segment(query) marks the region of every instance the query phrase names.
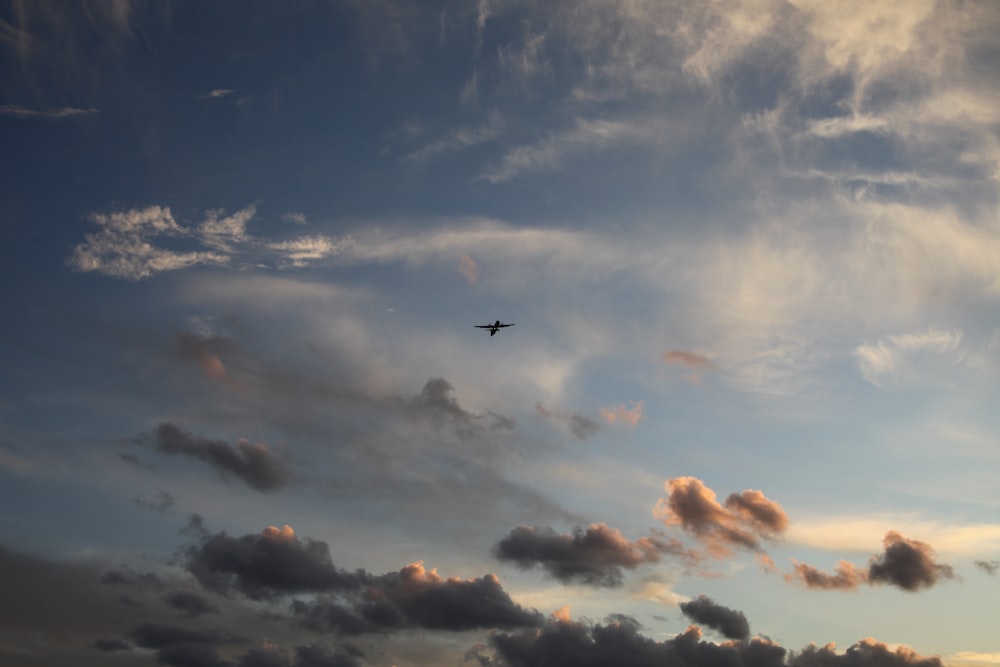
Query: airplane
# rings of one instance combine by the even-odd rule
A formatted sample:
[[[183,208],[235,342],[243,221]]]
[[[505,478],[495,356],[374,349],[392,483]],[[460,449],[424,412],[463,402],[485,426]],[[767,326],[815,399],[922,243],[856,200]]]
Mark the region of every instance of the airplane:
[[[491,336],[495,335],[499,330],[501,328],[507,327],[514,326],[514,324],[507,324],[501,323],[498,319],[494,324],[480,325],[473,325],[477,328],[489,329]]]

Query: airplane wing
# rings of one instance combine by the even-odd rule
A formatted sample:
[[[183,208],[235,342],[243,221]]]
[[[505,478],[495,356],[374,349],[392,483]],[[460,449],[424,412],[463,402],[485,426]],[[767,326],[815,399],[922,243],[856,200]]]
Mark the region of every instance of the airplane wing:
[[[475,328],[484,328],[489,329],[493,328],[493,325],[474,325]]]

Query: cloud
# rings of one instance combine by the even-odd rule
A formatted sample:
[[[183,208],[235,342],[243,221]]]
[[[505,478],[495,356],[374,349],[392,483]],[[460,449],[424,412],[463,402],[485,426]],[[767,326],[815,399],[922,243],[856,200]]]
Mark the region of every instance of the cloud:
[[[252,444],[242,439],[234,447],[223,441],[200,438],[182,429],[179,425],[165,422],[157,426],[152,433],[141,435],[138,441],[152,440],[157,452],[185,456],[203,461],[211,466],[226,480],[231,475],[240,479],[256,490],[264,492],[273,491],[286,485],[292,477],[285,455],[281,450],[276,454],[265,444]]]
[[[75,247],[69,259],[70,266],[79,271],[96,271],[110,276],[132,280],[139,280],[160,272],[180,269],[199,264],[226,264],[229,256],[213,251],[197,251],[179,252],[158,248],[149,242],[156,237],[189,237],[193,233],[178,225],[169,208],[151,206],[144,209],[136,209],[108,214],[94,213],[89,218],[101,227],[99,233],[86,235],[84,242]]]
[[[275,252],[293,267],[303,267],[312,262],[336,255],[341,250],[342,246],[339,242],[329,237],[320,235],[302,237],[287,241],[267,243],[266,247]]]
[[[681,602],[679,606],[682,612],[693,621],[707,626],[718,631],[725,637],[729,639],[742,640],[748,638],[750,634],[749,624],[745,616],[742,612],[719,605],[707,596],[701,595],[688,602]]]
[[[639,143],[652,137],[649,128],[637,123],[617,120],[577,118],[571,128],[542,140],[535,144],[522,145],[507,152],[498,165],[486,168],[479,177],[494,184],[512,180],[526,173],[548,170],[561,166],[564,161],[572,156],[596,151],[612,145],[629,142]]]
[[[600,424],[589,418],[580,414],[555,412],[548,410],[540,403],[536,405],[536,412],[546,419],[562,421],[568,424],[571,433],[579,440],[585,440],[598,432],[601,428]]]
[[[136,497],[133,501],[136,505],[162,513],[165,512],[175,504],[175,499],[170,493],[166,492],[161,489],[157,493],[154,499],[150,500],[143,497]]]
[[[681,477],[668,480],[664,485],[669,497],[659,499],[653,511],[654,516],[662,520],[668,527],[677,526],[707,546],[710,554],[717,558],[731,556],[733,548],[741,548],[753,551],[762,551],[761,540],[775,540],[782,536],[788,525],[787,515],[779,504],[766,498],[762,492],[753,490],[731,494],[722,505],[716,499],[715,493],[695,477]]]
[[[585,529],[578,527],[570,534],[559,534],[547,527],[520,526],[512,530],[492,548],[494,556],[502,562],[510,562],[525,570],[538,565],[554,578],[564,583],[580,583],[594,586],[615,587],[623,585],[623,569],[632,570],[644,564],[657,563],[662,555],[683,552],[683,546],[674,540],[667,542],[654,537],[644,537],[630,542],[619,531],[604,524],[596,523]]]
[[[219,613],[219,610],[208,602],[204,597],[196,593],[185,591],[175,591],[164,596],[163,600],[171,607],[180,610],[190,617],[196,617],[204,614],[213,613]]]
[[[999,568],[1000,570],[1000,560],[976,560],[973,565],[990,575],[994,575]]]
[[[402,159],[414,163],[423,163],[442,154],[460,152],[479,145],[493,141],[500,137],[504,131],[505,123],[502,115],[495,111],[490,113],[485,122],[480,126],[473,128],[460,128],[453,130],[443,137],[421,147],[405,155]],[[471,88],[467,88],[467,92],[463,91],[463,96],[471,102],[475,98],[476,75],[470,81]]]
[[[442,578],[435,570],[426,570],[420,560],[406,566],[397,572],[373,578],[363,593],[346,603],[340,598],[322,596],[311,602],[294,601],[293,610],[301,623],[319,632],[334,631],[350,635],[418,628],[454,631],[493,628],[538,627],[542,622],[542,615],[536,611],[528,611],[516,604],[502,588],[496,576],[491,573],[477,579]]]
[[[249,534],[238,538],[227,535],[224,531],[214,534],[204,534],[198,543],[187,548],[184,554],[184,566],[205,588],[225,594],[237,590],[252,599],[268,599],[294,593],[340,590],[356,590],[371,578],[362,571],[352,573],[336,568],[332,563],[327,544],[322,541],[298,537],[288,525],[282,528],[270,527],[258,534]],[[200,528],[200,521],[194,520],[191,527]]]
[[[198,96],[202,98],[212,99],[216,99],[225,97],[235,92],[234,90],[230,89],[221,88],[212,89],[208,93]]]
[[[288,211],[282,215],[282,220],[289,223],[299,225],[306,224],[307,218],[305,214],[295,211]]]
[[[178,357],[182,360],[194,362],[208,379],[233,387],[237,386],[230,376],[221,356],[233,351],[234,347],[231,339],[227,336],[215,334],[207,335],[202,335],[185,332],[178,332],[175,336],[175,343]]]
[[[73,117],[94,115],[101,112],[96,108],[84,108],[64,107],[51,109],[35,110],[20,106],[14,105],[0,105],[0,116],[10,116],[18,118],[29,119],[60,120]]]
[[[634,426],[639,422],[642,417],[644,401],[629,402],[629,407],[624,404],[620,404],[611,408],[601,408],[600,413],[605,420],[612,424],[621,423]]]
[[[482,662],[500,667],[526,667],[530,665],[562,665],[571,664],[584,667],[613,664],[623,667],[682,664],[698,667],[718,667],[729,664],[740,664],[749,667],[784,667],[785,649],[767,639],[754,638],[744,642],[730,642],[720,645],[702,641],[699,629],[693,626],[672,638],[657,642],[639,634],[639,624],[628,616],[616,615],[608,618],[604,624],[589,625],[570,621],[553,621],[544,626],[540,632],[498,633],[489,638],[496,655],[496,663]]]
[[[459,263],[458,270],[467,280],[470,285],[473,285],[477,282],[479,271],[477,264],[467,255],[462,255]]]
[[[853,590],[863,583],[871,585],[882,584],[891,585],[911,593],[921,589],[930,588],[942,580],[955,578],[952,566],[934,562],[934,549],[926,543],[906,538],[894,531],[889,531],[883,540],[884,551],[870,559],[868,569],[862,569],[846,561],[841,561],[836,568],[836,574],[828,575],[807,564],[796,563],[793,573],[785,576],[787,581],[800,583],[808,588],[826,590]]]
[[[699,370],[712,368],[716,365],[707,357],[695,352],[671,349],[663,353],[663,357],[666,362],[672,364],[678,364],[694,370]]]
[[[964,364],[968,353],[962,348],[962,331],[931,330],[921,333],[889,336],[873,344],[861,344],[854,350],[862,376],[872,384],[881,388],[888,388],[915,383],[925,383],[939,376],[942,361],[945,367]]]
[[[885,551],[872,560],[869,567],[869,583],[884,583],[896,586],[907,591],[916,591],[922,588],[929,588],[942,579],[954,579],[954,572],[950,566],[933,562],[934,550],[931,546],[921,541],[907,539],[898,533],[890,531],[884,539]]]
[[[868,583],[868,574],[866,570],[862,569],[847,561],[840,561],[836,566],[834,575],[827,574],[810,565],[803,563],[794,562],[794,572],[785,576],[786,580],[790,582],[798,582],[811,589],[826,590],[854,590],[862,583]]]

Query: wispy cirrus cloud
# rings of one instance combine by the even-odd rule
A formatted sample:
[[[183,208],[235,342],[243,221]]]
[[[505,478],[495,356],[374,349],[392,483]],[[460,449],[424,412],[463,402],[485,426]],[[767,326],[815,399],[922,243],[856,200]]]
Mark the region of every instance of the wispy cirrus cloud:
[[[18,118],[27,119],[60,120],[68,118],[98,114],[101,110],[94,108],[63,107],[46,109],[31,109],[26,107],[15,105],[0,105],[0,115]]]
[[[548,170],[561,166],[565,160],[579,154],[585,154],[629,142],[640,142],[652,138],[652,129],[648,126],[634,121],[578,118],[571,127],[533,144],[526,144],[512,149],[505,154],[497,165],[485,169],[478,177],[491,183],[500,183],[514,179],[526,173]]]

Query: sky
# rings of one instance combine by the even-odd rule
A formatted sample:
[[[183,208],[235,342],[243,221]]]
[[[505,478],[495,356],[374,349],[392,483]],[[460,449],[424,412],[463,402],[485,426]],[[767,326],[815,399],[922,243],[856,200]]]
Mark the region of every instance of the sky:
[[[0,1],[0,286],[0,664],[37,666],[306,667],[552,666],[991,667],[1000,664],[1000,361],[1000,3],[983,1],[659,0],[351,0],[268,2]],[[515,323],[492,336],[477,324]]]

